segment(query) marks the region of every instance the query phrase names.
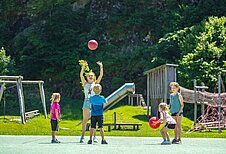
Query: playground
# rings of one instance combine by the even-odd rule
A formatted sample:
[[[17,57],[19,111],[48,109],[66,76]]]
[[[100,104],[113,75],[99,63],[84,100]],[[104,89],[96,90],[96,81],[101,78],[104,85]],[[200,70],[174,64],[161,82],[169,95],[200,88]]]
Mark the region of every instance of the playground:
[[[59,139],[63,142],[59,145],[49,143],[49,137],[45,136],[0,136],[0,153],[12,153],[23,154],[38,153],[42,154],[47,153],[52,153],[54,148],[54,153],[81,153],[85,154],[96,153],[101,154],[107,153],[111,154],[122,153],[131,153],[129,154],[136,153],[159,153],[164,151],[171,154],[180,153],[186,154],[187,153],[212,154],[212,153],[219,154],[225,153],[225,149],[226,139],[194,138],[183,138],[183,144],[179,145],[164,146],[160,145],[162,139],[159,137],[106,137],[109,143],[108,145],[102,145],[99,143],[91,145],[88,145],[85,143],[82,144],[78,142],[79,136],[60,136]]]
[[[16,84],[19,98],[20,112],[20,116],[21,120],[14,122],[7,121],[5,117],[0,130],[0,145],[1,153],[15,153],[15,149],[19,153],[51,153],[54,148],[56,153],[107,153],[135,153],[139,152],[146,153],[158,153],[165,150],[168,153],[175,153],[175,147],[177,153],[224,153],[225,150],[224,145],[226,144],[225,133],[226,122],[225,119],[225,92],[220,90],[225,88],[221,84],[222,80],[219,76],[218,89],[218,94],[205,92],[209,88],[205,86],[197,86],[194,80],[194,90],[192,90],[181,87],[181,91],[184,98],[185,103],[194,104],[194,122],[184,116],[182,126],[183,130],[182,139],[182,144],[178,145],[164,146],[160,144],[162,140],[159,132],[161,127],[157,129],[151,129],[148,125],[148,117],[154,116],[158,116],[158,105],[161,101],[166,102],[169,98],[169,83],[176,80],[176,69],[177,65],[171,64],[166,64],[143,73],[147,76],[147,98],[146,103],[141,93],[137,95],[134,83],[126,83],[107,97],[109,104],[105,107],[104,126],[106,138],[109,144],[105,145],[97,144],[87,145],[87,136],[84,143],[79,143],[79,136],[81,132],[81,120],[77,119],[76,122],[71,120],[63,120],[60,124],[60,130],[58,133],[58,139],[63,143],[52,145],[50,141],[49,121],[46,109],[45,95],[43,87],[43,81],[24,81],[22,76],[13,76],[13,81],[8,77],[0,77],[8,79],[0,81],[5,85],[10,84]],[[33,110],[35,111],[26,111],[23,93],[23,84],[39,84],[41,103],[43,111]],[[127,105],[113,108],[114,106],[127,97]],[[202,108],[202,113],[201,117],[197,118],[197,107],[199,104]],[[49,135],[47,136],[20,136],[22,135]],[[173,138],[173,131],[170,131],[170,137]],[[1,88],[1,97],[5,89]],[[195,129],[202,125],[204,129]],[[19,135],[17,136],[3,136],[5,135]],[[97,135],[100,136],[98,131]]]
[[[226,14],[225,0],[216,1],[212,0],[169,1],[159,0],[112,0],[55,0],[1,0],[0,5],[0,73],[0,154],[44,154],[48,153],[73,154],[160,154],[166,153],[175,154],[222,154],[226,153]]]

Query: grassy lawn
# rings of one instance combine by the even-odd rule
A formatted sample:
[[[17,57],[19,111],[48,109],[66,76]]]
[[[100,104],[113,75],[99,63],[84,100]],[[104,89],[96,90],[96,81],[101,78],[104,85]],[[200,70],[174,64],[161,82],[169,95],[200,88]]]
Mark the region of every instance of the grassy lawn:
[[[110,132],[106,131],[105,136],[132,136],[143,137],[147,136],[154,137],[160,137],[160,130],[164,125],[157,129],[151,129],[148,124],[147,119],[145,115],[146,111],[141,107],[126,106],[122,106],[112,110],[108,110],[104,115],[105,123],[113,123],[113,113],[116,112],[117,114],[117,122],[129,123],[131,122],[142,123],[142,125],[138,131],[133,131],[131,127],[126,127],[122,130],[113,130]],[[51,135],[50,123],[50,119],[44,119],[44,116],[39,116],[29,121],[25,124],[20,124],[22,123],[17,121],[12,122],[3,120],[4,117],[0,117],[0,135]],[[68,128],[66,129],[62,129],[56,134],[58,135],[73,136],[77,136],[81,135],[81,125],[77,125],[81,122],[81,119],[77,120],[71,120],[67,118],[66,119],[67,115],[63,115],[60,124],[60,128]],[[212,132],[202,132],[186,133],[192,126],[193,122],[184,116],[182,121],[183,133],[183,137],[197,137],[204,138],[208,137],[213,138],[226,138],[226,133],[225,129],[221,134],[217,134],[217,130],[212,130]],[[172,130],[168,132],[170,132],[170,136],[173,137],[173,132]],[[7,120],[12,117],[6,116]],[[80,110],[77,114],[82,114],[81,113]],[[77,115],[77,117],[82,117],[79,115]],[[100,136],[99,132],[96,133]],[[76,117],[76,113],[74,113],[75,117]],[[107,126],[105,129],[107,130]],[[88,131],[87,133],[86,135],[88,135]]]

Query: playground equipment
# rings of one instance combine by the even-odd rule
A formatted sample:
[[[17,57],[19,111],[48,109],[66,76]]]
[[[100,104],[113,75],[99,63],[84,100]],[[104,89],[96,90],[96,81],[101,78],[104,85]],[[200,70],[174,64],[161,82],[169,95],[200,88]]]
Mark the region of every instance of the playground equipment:
[[[116,104],[121,100],[127,96],[129,97],[129,103],[129,104],[134,105],[130,103],[131,102],[133,102],[133,98],[134,96],[137,97],[137,96],[141,98],[139,98],[135,99],[137,100],[137,104],[138,104],[143,101],[145,100],[142,100],[143,96],[142,97],[140,95],[142,94],[137,94],[136,96],[135,92],[135,84],[133,83],[125,83],[125,84],[108,96],[106,99],[108,103],[107,104],[104,108],[104,111],[106,111],[112,107]],[[119,127],[123,125],[132,125],[127,123],[125,124],[121,123],[119,126]],[[112,124],[107,124],[104,126],[108,126],[109,127],[114,125]],[[77,126],[83,123],[81,121]],[[144,102],[140,104],[145,104],[145,102]],[[135,125],[138,127],[141,125],[139,123],[139,126]]]
[[[142,94],[129,94],[128,97],[128,105],[134,106],[132,105],[134,105],[146,107],[146,104]],[[135,98],[135,102],[134,100]]]
[[[133,83],[126,83],[117,90],[107,97],[106,99],[108,103],[105,107],[104,109],[105,111],[108,110],[108,109],[116,104],[121,100],[130,94],[134,94],[135,92],[135,84]]]
[[[117,119],[117,115],[115,111],[113,114],[113,119],[112,121],[114,122],[110,123],[103,123],[103,126],[107,126],[108,127],[108,131],[110,132],[112,128],[110,127],[113,127],[113,130],[121,130],[123,126],[132,126],[132,130],[137,131],[135,130],[139,130],[140,126],[142,126],[142,123],[126,123],[118,122]],[[89,122],[86,127],[86,130],[89,131],[90,126],[91,126]],[[104,119],[106,119],[105,117]]]
[[[197,105],[201,103],[201,109],[202,115],[198,119],[199,124],[205,127],[212,128],[218,128],[219,133],[222,128],[226,128],[226,92],[221,93],[221,85],[224,90],[223,81],[220,75],[218,77],[218,94],[206,92],[207,87],[203,84],[201,86],[197,86],[196,80],[194,80],[194,91],[180,86],[181,93],[184,99],[184,103],[194,103],[194,127],[196,127],[197,119]],[[176,67],[179,65],[169,64],[165,64],[145,72],[144,73],[147,77],[147,106],[149,106],[151,101],[151,112],[152,116],[158,116],[158,104],[162,101],[167,102],[167,99],[169,99],[169,83],[176,80]],[[150,112],[148,109],[147,113],[148,117]],[[226,70],[224,70],[223,73],[226,73]],[[205,110],[205,105],[207,106]]]
[[[158,104],[163,101],[163,102],[167,103],[167,99],[169,99],[169,83],[175,81],[176,81],[176,67],[179,65],[171,64],[166,64],[149,70],[144,72],[144,75],[147,75],[147,115],[149,118],[150,114],[150,105],[151,107],[151,116],[158,116]]]
[[[194,127],[196,127],[197,122],[203,127],[199,127],[201,128],[218,129],[218,133],[222,131],[220,130],[226,128],[226,94],[223,89],[223,93],[221,93],[221,85],[224,90],[223,81],[220,75],[218,77],[218,93],[210,93],[205,90],[209,88],[203,85],[201,86],[197,86],[196,84],[196,80],[194,80],[194,90],[190,90],[183,87],[179,88],[181,89],[181,93],[184,99],[184,102],[189,103],[194,103]],[[197,117],[197,107],[200,103],[201,107],[201,115],[198,119]]]
[[[25,123],[27,118],[28,118],[33,115],[38,115],[37,110],[28,112],[25,112],[24,96],[23,91],[23,84],[38,84],[40,92],[41,101],[43,106],[44,114],[45,118],[47,118],[46,104],[45,99],[44,86],[44,81],[25,81],[23,80],[23,76],[0,76],[0,101],[1,101],[3,93],[4,93],[4,87],[8,84],[16,84],[17,88],[17,90],[19,101],[20,111],[21,121],[24,125]]]

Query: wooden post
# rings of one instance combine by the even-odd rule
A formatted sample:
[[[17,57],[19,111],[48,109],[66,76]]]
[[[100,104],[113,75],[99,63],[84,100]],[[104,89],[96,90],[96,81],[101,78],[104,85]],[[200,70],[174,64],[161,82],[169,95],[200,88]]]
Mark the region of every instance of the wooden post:
[[[114,115],[114,120],[113,118],[114,122],[114,130],[116,130],[116,113],[115,111],[113,117]]]
[[[195,78],[194,81],[194,127],[196,127],[197,111],[197,105],[196,92],[196,87],[197,83]]]
[[[130,105],[130,101],[131,97],[132,96],[128,95],[128,105]]]
[[[133,103],[133,95],[131,98],[131,106],[135,105]]]
[[[177,77],[176,68],[174,66],[175,74],[175,82],[177,82]]]
[[[204,96],[202,96],[203,100],[202,98],[201,107],[201,111],[203,117],[204,115],[205,108],[204,103]],[[205,92],[205,88],[202,88],[201,92],[202,90],[203,94]],[[202,82],[201,85],[204,86],[206,85]]]
[[[139,105],[142,106],[143,106],[142,103],[142,94],[140,94],[139,97]]]
[[[139,95],[138,94],[136,95],[137,99],[137,106],[141,105],[139,103]]]
[[[164,80],[165,78],[164,85],[164,103],[167,103],[167,99],[168,89],[167,74],[167,67],[165,67],[165,68],[164,72],[165,70],[164,75]]]
[[[1,101],[4,90],[5,86],[5,83],[4,83],[0,85],[0,103]]]
[[[20,76],[17,80],[17,88],[19,101],[20,109],[20,114],[22,123],[25,124],[25,114],[24,101],[23,92],[22,85],[22,81],[21,83],[22,78]]]
[[[147,76],[147,115],[149,118],[150,114],[149,108],[150,104],[150,73],[148,73]]]
[[[220,120],[221,122],[221,94],[220,96],[221,92],[221,77],[222,76],[218,75],[218,133],[221,133]]]
[[[23,90],[23,85],[22,87],[23,83],[22,84],[23,80],[22,82],[23,78],[22,76],[21,79],[20,85],[22,94],[23,106],[23,113],[25,120],[26,123],[25,111],[26,112],[25,108],[25,104]]]
[[[45,96],[43,82],[40,82],[39,84],[39,88],[40,92],[41,100],[43,107],[45,119],[47,119],[47,114],[46,105]]]
[[[149,119],[150,113],[149,109],[150,103],[150,73],[148,73],[147,76],[147,115]]]

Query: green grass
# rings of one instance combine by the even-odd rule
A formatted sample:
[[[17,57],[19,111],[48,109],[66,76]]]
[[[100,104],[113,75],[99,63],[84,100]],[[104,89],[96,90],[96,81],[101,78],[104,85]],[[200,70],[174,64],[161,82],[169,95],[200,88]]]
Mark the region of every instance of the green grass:
[[[131,127],[126,127],[122,130],[113,130],[110,132],[106,131],[105,136],[129,136],[146,137],[144,136],[159,137],[160,135],[160,130],[164,125],[157,129],[151,129],[148,124],[146,114],[145,116],[146,111],[142,107],[122,106],[112,110],[108,110],[104,115],[105,123],[113,123],[113,113],[116,112],[117,114],[117,122],[121,122],[128,123],[133,122],[142,123],[140,130],[136,131],[131,130]],[[3,115],[0,119],[0,135],[51,135],[50,123],[50,119],[44,119],[44,116],[40,116],[32,119],[25,124],[21,124],[20,122],[16,121],[17,122],[3,121]],[[193,122],[184,116],[182,122],[183,133],[182,137],[200,137],[202,138],[206,137],[213,138],[226,138],[226,133],[225,129],[221,134],[217,134],[217,130],[213,130],[212,132],[202,132],[186,133],[192,126]],[[59,124],[60,128],[70,128],[67,130],[61,130],[56,134],[58,135],[73,136],[77,136],[81,135],[81,125],[77,126],[82,120],[72,120],[65,118]],[[74,114],[75,117],[82,117],[76,114],[82,114],[79,112]],[[173,137],[173,130],[169,131],[171,137]],[[67,117],[65,114],[61,117]],[[90,134],[87,131],[86,135]],[[70,113],[71,116],[74,113]],[[8,115],[6,118],[10,118]],[[96,133],[99,135],[99,132]]]

